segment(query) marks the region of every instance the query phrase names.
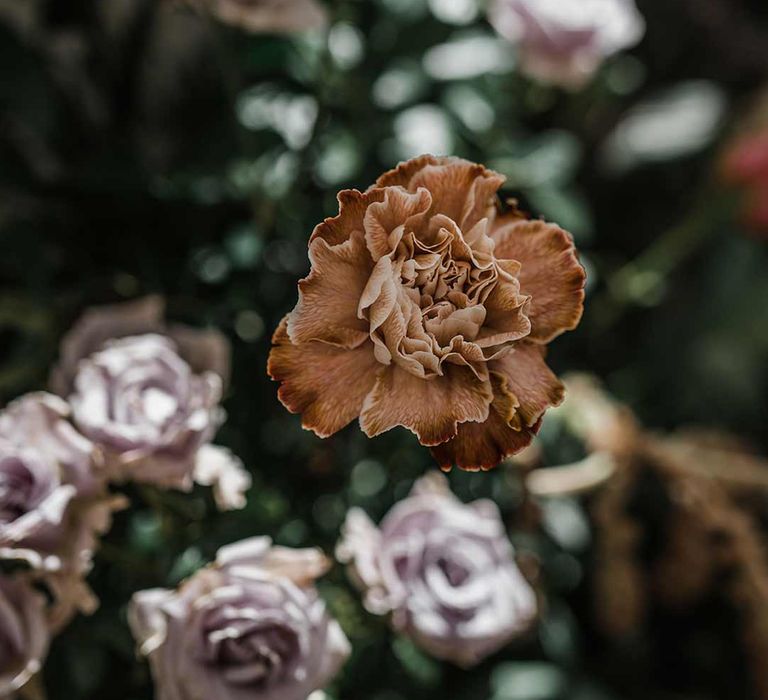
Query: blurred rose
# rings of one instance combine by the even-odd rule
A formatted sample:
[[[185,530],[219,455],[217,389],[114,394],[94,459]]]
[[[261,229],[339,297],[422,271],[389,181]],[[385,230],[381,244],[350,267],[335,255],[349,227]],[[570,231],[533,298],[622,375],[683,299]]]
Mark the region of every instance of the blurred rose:
[[[113,305],[94,307],[87,310],[62,339],[59,360],[52,370],[50,383],[53,391],[66,399],[73,389],[80,362],[102,348],[107,341],[132,336],[155,334],[167,336],[173,340],[181,357],[187,362],[195,373],[213,372],[220,376],[224,385],[228,383],[230,367],[230,350],[228,340],[219,332],[212,329],[201,330],[178,324],[168,324],[164,321],[165,303],[161,297],[151,296],[137,300]]]
[[[178,355],[175,344],[167,337],[149,334],[106,342],[102,349],[82,362],[75,380],[75,390],[70,399],[74,420],[79,429],[104,450],[108,469],[113,476],[170,487],[189,488],[192,482],[195,462],[199,448],[211,440],[223,418],[219,405],[222,389],[220,376],[212,372],[195,375],[188,364]]]
[[[122,505],[122,500],[108,495],[98,456],[92,443],[76,432],[67,420],[68,406],[58,397],[40,392],[27,395],[11,403],[0,415],[0,558],[24,560],[37,571],[42,573],[57,599],[56,617],[62,624],[77,607],[89,613],[96,603],[82,579],[89,572],[98,535],[110,528],[112,511]]]
[[[324,27],[328,20],[326,9],[319,0],[187,0],[191,4],[200,9],[211,13],[223,22],[241,27],[246,31],[256,33],[293,33]]]
[[[492,0],[489,17],[492,24],[499,34],[517,45],[521,71],[540,81],[574,89],[582,87],[599,67],[606,57],[637,43],[643,35],[645,24],[633,0]]]
[[[365,194],[352,189],[339,193],[340,214],[317,226],[310,240],[311,273],[299,283],[299,301],[275,333],[268,371],[280,383],[279,398],[290,411],[302,414],[304,426],[325,438],[358,417],[363,431],[371,438],[396,426],[407,426],[447,469],[454,463],[466,469],[490,468],[530,443],[547,408],[562,401],[562,385],[544,362],[545,344],[563,332],[576,326],[581,318],[585,277],[570,236],[557,226],[527,219],[517,210],[500,213],[496,193],[504,181],[503,176],[461,159],[421,156],[382,176]]]
[[[200,483],[216,486],[217,501],[223,508],[242,507],[244,490],[248,488],[251,479],[239,461],[224,449],[208,445],[224,418],[223,410],[219,406],[223,385],[229,376],[229,344],[219,332],[166,324],[163,320],[164,302],[158,297],[147,298],[119,305],[94,308],[86,312],[62,341],[60,361],[52,373],[51,384],[61,395],[69,397],[75,422],[79,429],[103,450],[109,477],[121,480],[128,479],[169,487],[188,489],[199,473]]]
[[[374,614],[390,614],[393,628],[407,634],[431,654],[466,667],[472,666],[499,649],[530,626],[537,612],[536,595],[518,568],[497,507],[487,499],[464,505],[451,493],[443,475],[431,474],[416,483],[411,495],[394,506],[377,529],[362,510],[354,508],[348,514],[336,555],[340,561],[350,564],[353,577],[365,595],[365,607]]]
[[[13,697],[15,692],[24,686],[40,669],[48,650],[49,638],[49,631],[45,613],[45,600],[42,594],[33,588],[29,579],[19,575],[0,574],[0,697],[6,698]]]
[[[149,656],[159,700],[197,700],[201,698],[221,700],[306,700],[310,693],[325,686],[336,673],[349,653],[349,644],[338,624],[328,616],[314,586],[314,580],[325,572],[328,562],[318,550],[295,550],[272,546],[269,538],[253,538],[221,549],[214,564],[198,572],[176,590],[155,589],[136,593],[130,606],[129,619],[141,653]]]

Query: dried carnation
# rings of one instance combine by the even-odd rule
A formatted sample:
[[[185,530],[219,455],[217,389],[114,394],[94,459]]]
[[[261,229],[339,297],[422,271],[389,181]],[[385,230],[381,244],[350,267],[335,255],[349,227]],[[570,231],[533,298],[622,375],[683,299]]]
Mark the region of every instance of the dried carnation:
[[[501,213],[496,193],[505,179],[493,171],[461,159],[421,156],[385,174],[365,193],[350,189],[339,194],[340,214],[316,226],[309,243],[310,275],[299,283],[299,301],[274,334],[268,372],[280,384],[279,398],[291,412],[302,414],[304,427],[325,438],[359,417],[361,429],[371,438],[397,426],[407,427],[429,448],[443,468],[488,469],[530,444],[546,410],[563,400],[563,387],[544,361],[546,344],[564,331],[575,328],[582,315],[585,277],[570,235],[554,224],[528,219],[516,209]]]

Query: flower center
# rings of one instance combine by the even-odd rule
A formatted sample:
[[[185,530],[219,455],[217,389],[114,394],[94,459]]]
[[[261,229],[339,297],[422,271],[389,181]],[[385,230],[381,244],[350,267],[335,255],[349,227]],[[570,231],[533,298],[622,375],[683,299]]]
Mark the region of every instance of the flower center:
[[[36,506],[45,494],[41,493],[35,476],[21,457],[9,454],[0,460],[0,524],[6,524],[14,521]]]
[[[300,644],[295,631],[266,620],[260,620],[258,612],[249,608],[234,608],[226,605],[222,610],[211,611],[204,633],[203,659],[206,664],[218,668],[228,683],[233,685],[263,688],[277,684],[291,671],[300,655]]]

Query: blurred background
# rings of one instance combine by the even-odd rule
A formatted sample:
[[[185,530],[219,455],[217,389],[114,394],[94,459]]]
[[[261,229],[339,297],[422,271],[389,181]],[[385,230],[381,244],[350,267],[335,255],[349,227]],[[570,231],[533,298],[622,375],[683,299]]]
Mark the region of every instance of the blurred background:
[[[768,215],[758,216],[768,191],[734,185],[724,165],[732,144],[761,126],[761,91],[768,86],[768,5],[762,0],[637,0],[648,27],[639,46],[610,58],[587,86],[575,93],[536,83],[516,71],[515,47],[494,33],[479,0],[332,0],[328,29],[289,36],[252,34],[169,0],[0,0],[0,394],[4,403],[27,390],[43,388],[61,336],[85,307],[156,293],[166,295],[172,319],[222,329],[234,344],[233,380],[225,404],[229,417],[217,440],[235,450],[255,476],[246,509],[219,516],[204,489],[192,495],[138,492],[105,541],[91,581],[103,604],[94,616],[75,620],[55,642],[44,674],[50,700],[146,700],[153,697],[148,667],[136,661],[123,609],[133,591],[177,583],[211,558],[219,545],[248,535],[269,534],[281,545],[333,548],[344,513],[354,503],[378,520],[433,463],[408,432],[398,430],[369,441],[353,426],[328,440],[318,440],[281,406],[265,370],[272,329],[296,301],[296,281],[308,271],[307,240],[315,224],[336,213],[337,190],[366,187],[398,161],[426,152],[464,156],[507,175],[505,195],[573,232],[589,277],[585,318],[578,329],[551,344],[549,360],[555,370],[591,372],[649,428],[666,432],[692,425],[704,433],[728,433],[739,452],[768,453]],[[364,611],[340,567],[321,584],[321,591],[355,645],[354,655],[328,695],[335,700],[633,700],[768,699],[768,682],[758,634],[746,622],[757,613],[768,616],[768,575],[755,574],[753,608],[727,586],[734,567],[725,566],[680,605],[657,604],[650,576],[645,614],[618,632],[603,620],[595,580],[598,544],[616,524],[596,516],[595,494],[549,500],[526,495],[519,465],[484,474],[452,473],[451,484],[464,500],[491,496],[503,510],[522,559],[543,600],[542,619],[532,632],[469,673],[433,660]],[[639,481],[622,507],[647,533],[633,563],[637,570],[654,569],[680,507],[677,490],[656,473]],[[578,460],[586,448],[556,420],[545,423],[536,460],[545,465]],[[734,498],[726,518],[747,517],[760,545],[736,563],[747,568],[768,540],[768,498],[755,490],[748,505]],[[714,469],[729,469],[726,451]],[[715,534],[702,547],[722,547]],[[614,591],[625,591],[618,572]]]

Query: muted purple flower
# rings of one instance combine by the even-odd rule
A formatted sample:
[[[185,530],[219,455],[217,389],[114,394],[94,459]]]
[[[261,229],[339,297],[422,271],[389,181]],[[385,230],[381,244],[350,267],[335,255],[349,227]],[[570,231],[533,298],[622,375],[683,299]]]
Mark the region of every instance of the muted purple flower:
[[[373,614],[389,614],[394,628],[409,635],[414,641],[436,657],[469,667],[496,651],[529,627],[536,614],[536,595],[518,568],[497,507],[491,501],[483,500],[464,505],[450,491],[444,476],[431,474],[417,482],[411,495],[394,506],[377,528],[362,510],[354,508],[348,513],[337,555],[338,560],[349,564],[354,579],[364,593],[364,605]]]
[[[581,88],[607,57],[638,42],[644,33],[645,24],[633,0],[492,0],[489,13],[490,21],[499,34],[514,43],[518,49],[521,70],[535,79],[573,89]]]
[[[45,597],[34,589],[29,578],[22,575],[14,575],[0,574],[0,697],[6,698],[13,697],[15,692],[21,688],[41,669],[43,660],[47,654],[50,634],[45,611]]]
[[[169,337],[153,334],[110,340],[100,350],[81,362],[70,399],[75,425],[104,451],[108,469],[113,477],[184,488],[191,487],[197,451],[211,440],[223,418],[219,403],[222,391],[221,378],[212,371],[197,375],[179,355],[175,344]]]
[[[109,528],[112,511],[121,506],[121,500],[108,494],[99,455],[92,443],[77,432],[67,420],[69,408],[59,397],[41,392],[25,395],[0,412],[0,558],[25,561],[48,585],[57,600],[53,616],[58,624],[63,624],[77,608],[87,612],[93,609],[95,600],[82,579],[90,569],[97,536]]]
[[[52,369],[50,381],[52,391],[66,399],[71,394],[81,361],[98,351],[109,341],[130,336],[157,334],[172,338],[180,355],[197,375],[209,371],[219,374],[224,384],[228,382],[230,367],[230,350],[228,341],[221,333],[213,329],[198,329],[179,324],[169,324],[164,320],[165,302],[160,296],[149,296],[136,300],[110,305],[93,307],[85,311],[61,341],[59,362]]]
[[[337,623],[329,617],[314,587],[314,580],[327,569],[327,560],[318,550],[295,550],[272,546],[269,538],[253,538],[221,549],[214,564],[199,571],[176,590],[157,589],[142,591],[134,596],[129,612],[129,620],[141,653],[149,657],[159,700],[197,700],[202,697],[223,700],[305,700],[313,691],[326,685],[339,669],[349,652],[349,643]]]
[[[159,297],[151,296],[135,301],[89,309],[62,340],[60,359],[51,376],[51,384],[56,392],[70,400],[74,420],[79,429],[102,449],[110,478],[121,480],[130,479],[162,486],[189,489],[194,479],[214,486],[218,502],[223,508],[242,507],[244,490],[250,485],[250,478],[239,461],[226,451],[208,444],[225,416],[218,403],[229,375],[229,344],[222,334],[214,330],[200,330],[164,321],[164,301]]]

